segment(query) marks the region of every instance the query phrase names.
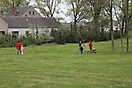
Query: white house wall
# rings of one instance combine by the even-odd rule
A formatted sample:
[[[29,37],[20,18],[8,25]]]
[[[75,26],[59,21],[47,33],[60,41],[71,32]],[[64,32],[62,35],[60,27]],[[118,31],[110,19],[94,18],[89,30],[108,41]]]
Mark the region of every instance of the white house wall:
[[[11,34],[12,35],[13,30],[14,32],[17,31],[19,32],[19,36],[26,36],[26,31],[29,31],[29,33],[31,29],[29,28],[8,28],[8,34]],[[43,28],[44,30],[48,30],[48,32],[51,32],[52,28]],[[59,28],[54,28],[54,30],[57,30]],[[40,30],[39,30],[40,32],[42,31]]]
[[[9,28],[8,31],[8,33],[12,35],[13,30],[14,31],[18,31],[19,32],[19,36],[25,36],[26,35],[26,31],[30,31],[30,29],[28,28]]]

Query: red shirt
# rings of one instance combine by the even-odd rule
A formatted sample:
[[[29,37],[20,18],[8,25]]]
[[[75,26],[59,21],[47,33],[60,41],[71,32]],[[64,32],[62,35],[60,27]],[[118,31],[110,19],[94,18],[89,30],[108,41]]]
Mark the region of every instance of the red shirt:
[[[19,50],[20,50],[22,44],[20,43],[22,42],[18,42],[16,45],[16,49]]]
[[[89,46],[90,47],[92,47],[92,43],[90,41]]]

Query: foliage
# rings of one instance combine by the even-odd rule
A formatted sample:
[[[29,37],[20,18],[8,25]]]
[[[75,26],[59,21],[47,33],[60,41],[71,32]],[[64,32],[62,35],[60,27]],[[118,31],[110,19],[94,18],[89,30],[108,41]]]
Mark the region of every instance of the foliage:
[[[60,9],[58,8],[57,8],[61,2],[61,0],[37,0],[36,3],[35,7],[39,9],[39,10],[44,16],[49,17],[53,17],[55,13],[58,14]]]
[[[54,41],[55,42],[59,44],[63,43],[62,44],[64,43],[62,42],[69,43],[77,43],[81,40],[82,42],[97,41],[95,42],[103,41],[107,41],[111,39],[111,32],[107,31],[100,31],[98,35],[94,35],[93,31],[92,31],[89,29],[82,26],[78,27],[77,26],[77,30],[74,29],[74,27],[70,30],[62,28],[59,30],[52,30],[51,33],[52,37],[53,35]],[[116,39],[120,38],[120,30],[115,30],[114,33],[114,39]]]
[[[18,6],[16,7],[22,6],[26,6],[30,3],[26,0],[0,0],[0,15],[3,15],[4,13],[9,11],[13,6]]]
[[[36,45],[42,45],[42,40],[38,39],[36,39],[35,42]]]
[[[10,35],[2,35],[1,33],[0,38],[0,45],[1,49],[3,46],[4,48],[9,47],[14,47],[16,42],[17,42],[17,39],[13,37]]]
[[[89,17],[88,16],[90,13],[89,14],[90,10],[88,7],[87,2],[86,0],[64,0],[66,1],[68,6],[72,8],[69,8],[68,12],[67,13],[68,16],[71,16],[72,19],[73,17],[74,23],[74,27],[78,21],[79,23],[80,21],[85,19]],[[71,14],[72,14],[73,15],[71,15]]]
[[[43,28],[40,26],[31,25],[30,28],[30,30],[28,36],[29,38],[29,36],[34,39],[41,40],[41,42],[46,43],[51,43],[49,42],[53,41],[53,37],[51,35],[50,31],[48,29],[44,28]]]

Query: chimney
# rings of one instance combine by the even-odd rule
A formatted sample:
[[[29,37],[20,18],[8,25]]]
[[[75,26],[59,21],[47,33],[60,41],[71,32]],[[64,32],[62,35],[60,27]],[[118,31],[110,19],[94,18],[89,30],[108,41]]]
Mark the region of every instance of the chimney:
[[[16,15],[16,6],[13,6],[12,8],[12,12],[15,17]]]
[[[25,17],[28,22],[28,16],[29,15],[25,14]]]

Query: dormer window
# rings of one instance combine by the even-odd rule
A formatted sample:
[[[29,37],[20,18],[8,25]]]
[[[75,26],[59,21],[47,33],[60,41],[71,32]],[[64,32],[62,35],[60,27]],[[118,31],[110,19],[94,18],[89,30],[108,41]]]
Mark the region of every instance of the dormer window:
[[[29,11],[29,15],[31,15],[31,11]]]
[[[33,14],[34,16],[34,12],[33,10]]]

